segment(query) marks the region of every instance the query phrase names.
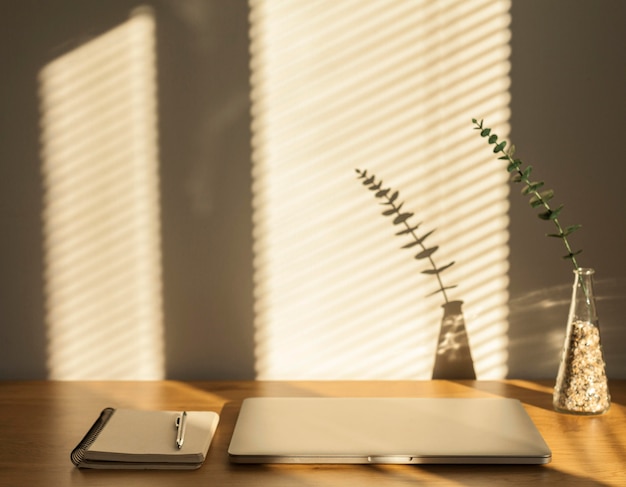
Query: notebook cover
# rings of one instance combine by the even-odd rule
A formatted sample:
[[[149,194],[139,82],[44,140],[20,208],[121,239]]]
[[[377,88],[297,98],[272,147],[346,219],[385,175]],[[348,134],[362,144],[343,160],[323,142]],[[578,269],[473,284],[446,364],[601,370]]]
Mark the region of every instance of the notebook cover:
[[[119,409],[105,408],[83,439],[71,454],[72,463],[82,468],[160,468],[165,469],[188,468],[197,468],[203,464],[219,420],[219,416],[216,412],[202,411],[187,411],[185,439],[181,449],[176,446],[176,419],[180,416],[180,412],[170,411],[145,411],[129,409]]]

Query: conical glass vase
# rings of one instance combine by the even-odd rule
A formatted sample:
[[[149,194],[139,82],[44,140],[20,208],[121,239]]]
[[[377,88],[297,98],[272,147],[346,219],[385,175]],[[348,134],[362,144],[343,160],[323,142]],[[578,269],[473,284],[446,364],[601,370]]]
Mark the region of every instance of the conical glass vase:
[[[443,305],[443,314],[436,352],[432,379],[451,380],[475,380],[476,376],[462,309],[463,301],[450,301]]]
[[[579,268],[574,271],[575,276],[566,334],[553,395],[553,407],[559,412],[584,415],[593,415],[602,414],[610,408],[610,397],[596,309],[593,282],[594,270],[589,268]]]

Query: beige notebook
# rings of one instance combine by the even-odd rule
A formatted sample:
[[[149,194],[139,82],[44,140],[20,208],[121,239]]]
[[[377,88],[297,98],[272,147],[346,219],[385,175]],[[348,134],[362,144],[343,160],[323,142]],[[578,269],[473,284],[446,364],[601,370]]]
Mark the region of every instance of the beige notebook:
[[[219,421],[219,416],[216,412],[202,411],[185,412],[181,429],[182,412],[168,411],[151,411],[105,408],[82,440],[72,452],[71,460],[77,467],[86,468],[133,469],[190,469],[199,468],[204,461]]]

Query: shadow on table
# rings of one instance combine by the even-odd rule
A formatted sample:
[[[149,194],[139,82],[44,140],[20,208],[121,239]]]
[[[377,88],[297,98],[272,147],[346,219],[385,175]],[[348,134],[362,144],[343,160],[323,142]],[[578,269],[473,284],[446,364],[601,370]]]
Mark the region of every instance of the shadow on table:
[[[522,485],[561,485],[566,486],[583,485],[587,487],[608,487],[610,484],[583,477],[571,475],[546,465],[422,465],[413,467],[417,470],[413,472],[406,466],[400,469],[390,468],[386,466],[378,466],[372,467],[386,477],[405,480],[423,478],[425,474],[435,484],[444,480],[454,485],[470,487],[477,487],[505,485],[516,485],[517,481],[526,483]]]

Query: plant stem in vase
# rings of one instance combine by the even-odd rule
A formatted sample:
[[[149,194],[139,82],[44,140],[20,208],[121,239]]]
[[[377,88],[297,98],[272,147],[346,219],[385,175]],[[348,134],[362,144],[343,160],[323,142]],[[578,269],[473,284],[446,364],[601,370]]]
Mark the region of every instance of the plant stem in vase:
[[[508,172],[512,174],[512,182],[523,184],[522,194],[530,197],[529,205],[540,210],[537,216],[541,219],[552,222],[557,231],[546,236],[561,239],[568,253],[562,257],[572,262],[574,268],[575,278],[564,343],[560,359],[556,382],[553,394],[553,406],[557,411],[566,413],[592,415],[605,413],[610,408],[610,399],[597,317],[593,284],[593,269],[580,267],[577,257],[583,250],[573,251],[568,238],[571,234],[579,229],[581,225],[562,226],[559,220],[563,205],[554,208],[549,204],[554,196],[554,191],[544,189],[544,182],[531,180],[532,166],[524,166],[522,161],[514,157],[516,148],[512,145],[505,151],[506,141],[498,141],[498,136],[481,121],[473,120],[474,126],[493,148],[493,152],[499,155],[498,159],[506,162]]]

